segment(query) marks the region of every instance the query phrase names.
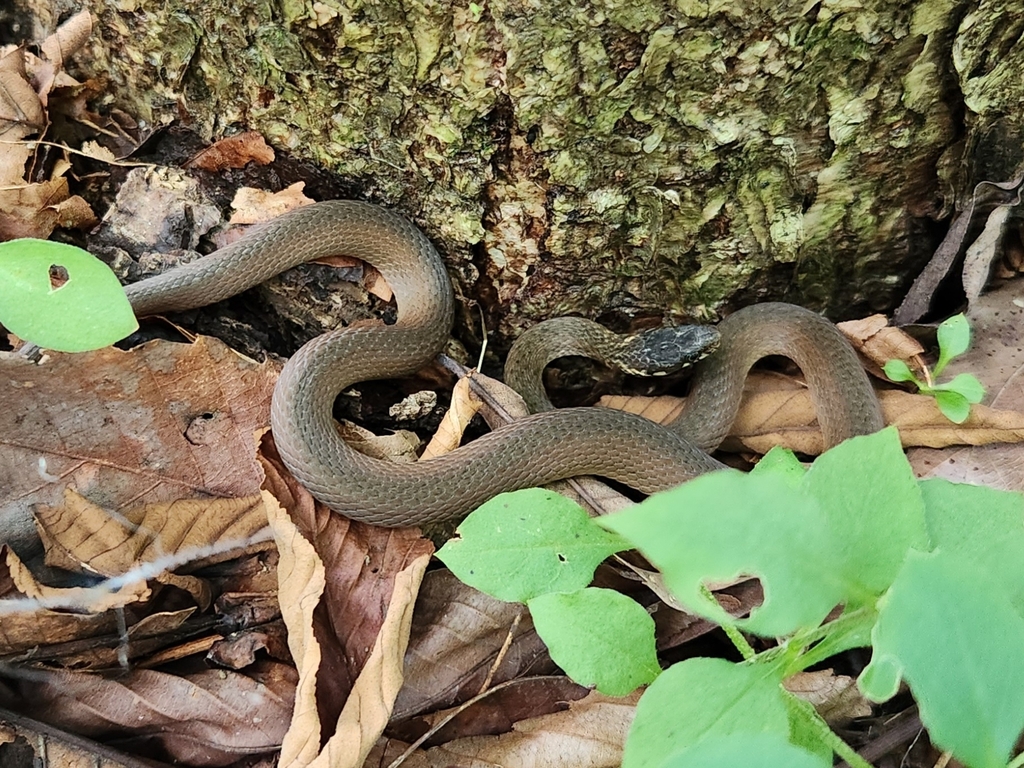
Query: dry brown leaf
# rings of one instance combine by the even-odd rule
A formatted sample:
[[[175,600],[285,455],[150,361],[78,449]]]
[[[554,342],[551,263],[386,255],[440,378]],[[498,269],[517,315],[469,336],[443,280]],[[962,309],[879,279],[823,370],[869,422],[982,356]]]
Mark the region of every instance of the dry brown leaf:
[[[909,447],[943,448],[951,446],[978,446],[1019,443],[1024,440],[1024,411],[1005,410],[979,405],[972,406],[970,416],[963,424],[954,424],[942,415],[932,397],[894,390],[881,393],[881,400],[887,423],[895,424],[899,429],[903,445]],[[1005,450],[1014,450],[1009,446],[1005,446]]]
[[[317,768],[360,768],[388,724],[395,700],[403,684],[403,661],[408,642],[416,598],[431,555],[422,554],[396,575],[391,599],[387,606],[387,613],[373,647],[339,717],[334,734],[311,765]],[[358,754],[352,751],[358,744]]]
[[[616,768],[621,764],[623,744],[635,713],[636,702],[640,695],[639,691],[627,697],[613,698],[593,692],[580,701],[572,702],[568,710],[517,722],[513,732],[496,736],[481,736],[452,741],[425,752],[431,766],[442,768],[453,765],[470,767],[500,765],[504,768],[533,768],[539,764],[549,768],[588,766],[592,768]]]
[[[418,714],[453,705],[478,694],[486,677],[492,673],[492,683],[497,684],[519,677],[549,672],[555,669],[544,644],[537,636],[528,613],[521,605],[500,601],[463,584],[448,570],[435,570],[428,574],[422,586],[405,663],[405,683],[395,704],[394,719],[404,720]],[[511,630],[514,638],[497,669],[491,669]]]
[[[294,209],[312,204],[313,200],[303,194],[305,182],[296,182],[280,192],[272,193],[265,190],[248,187],[242,187],[237,190],[231,204],[233,212],[229,220],[230,224],[237,225],[263,223]]]
[[[6,141],[16,141],[40,130],[45,126],[46,118],[41,99],[29,82],[25,62],[25,51],[21,48],[16,48],[0,57],[0,137]],[[7,184],[10,179],[10,168],[2,180]],[[15,178],[21,179],[24,170],[22,166]]]
[[[0,744],[11,743],[20,737],[21,743],[34,751],[33,765],[50,766],[63,768],[139,768],[140,762],[137,758],[117,751],[97,742],[80,737],[11,712],[0,712]],[[8,761],[16,763],[29,761],[20,759],[15,752],[6,755]]]
[[[563,675],[549,674],[541,676],[521,678],[490,687],[487,692],[462,705],[446,710],[438,710],[402,723],[391,722],[388,727],[389,741],[379,741],[373,752],[379,752],[398,741],[407,744],[423,741],[424,746],[434,746],[458,739],[474,736],[496,735],[512,731],[517,721],[565,710],[571,702],[584,698],[591,691]]]
[[[283,740],[280,761],[281,766],[304,766],[309,764],[320,751],[321,729],[316,703],[316,676],[321,660],[321,650],[314,633],[313,612],[322,595],[325,584],[325,570],[312,545],[300,533],[285,510],[269,490],[263,490],[264,504],[280,555],[278,567],[279,599],[283,621],[288,628],[288,645],[298,673],[295,701],[288,731]]]
[[[844,333],[860,354],[873,364],[873,373],[882,377],[881,370],[889,359],[902,359],[919,372],[922,371],[920,355],[924,354],[924,349],[918,341],[900,329],[888,325],[888,318],[880,313],[863,319],[840,323],[836,326]]]
[[[337,425],[338,432],[347,443],[358,451],[374,458],[409,463],[417,460],[417,451],[421,443],[419,436],[413,432],[405,430],[397,430],[387,435],[378,435],[351,422],[344,422]]]
[[[364,268],[364,273],[363,284],[365,288],[370,294],[375,296],[384,302],[390,302],[394,295],[391,288],[378,270],[367,264]],[[345,261],[345,257],[332,257],[324,260],[318,260],[318,263],[323,263],[335,266],[347,266],[347,264],[337,262]]]
[[[685,399],[667,395],[652,397],[617,395],[605,395],[597,403],[602,407],[613,408],[643,416],[656,423],[666,424],[674,420],[682,411],[685,404]]]
[[[481,407],[480,401],[472,395],[468,378],[460,378],[453,389],[450,407],[422,455],[423,460],[451,452],[460,445],[465,429]]]
[[[26,584],[29,579],[34,588],[36,583],[15,553],[5,545],[0,545],[0,601],[0,654],[10,654],[38,647],[42,643],[57,644],[85,637],[90,637],[111,632],[116,627],[114,614],[98,614],[58,612],[43,608],[30,594],[20,590],[16,583]]]
[[[98,161],[102,163],[115,163],[118,159],[116,155],[109,149],[99,144],[95,141],[85,141],[79,149],[82,155]]]
[[[289,646],[299,668],[299,679],[292,722],[282,746],[280,765],[295,768],[311,765],[359,767],[387,723],[394,700],[402,683],[402,664],[418,587],[431,555],[423,554],[397,575],[384,622],[335,726],[333,735],[320,751],[323,728],[318,715],[316,683],[322,656],[314,631],[314,610],[325,588],[325,568],[313,547],[300,533],[287,513],[266,490],[267,508],[281,553],[281,561],[278,568],[283,619],[289,628]]]
[[[818,455],[824,446],[810,394],[803,385],[775,374],[754,372],[749,378],[740,410],[723,447],[728,450],[744,450],[762,454],[777,445],[808,455]],[[899,390],[883,390],[878,393],[886,423],[898,426],[904,447],[923,446],[982,445],[1024,440],[1024,413],[975,406],[969,419],[961,425],[952,424],[936,407],[934,398],[924,395],[907,393]],[[685,400],[668,396],[653,398],[608,396],[601,399],[600,404],[607,407],[617,407],[665,423],[681,412]]]
[[[274,150],[268,145],[260,133],[253,131],[247,131],[218,141],[201,151],[184,164],[188,168],[199,168],[206,171],[215,172],[230,168],[243,168],[250,162],[260,165],[266,165],[273,162],[275,158]]]
[[[68,229],[90,229],[99,222],[91,207],[84,199],[77,195],[73,195],[58,203],[54,208],[56,215],[56,226]]]
[[[1009,222],[1016,206],[998,206],[988,215],[983,231],[966,250],[962,272],[962,281],[968,304],[973,306],[987,285],[994,266],[999,263],[1002,256],[1002,245]],[[1021,190],[1017,189],[1017,206],[1019,203]]]
[[[212,766],[224,766],[246,757],[272,752],[278,748],[286,730],[294,694],[295,672],[290,666],[265,661],[248,676],[228,670],[209,670],[186,676],[177,676],[151,670],[136,669],[114,680],[87,673],[35,670],[17,685],[23,711],[38,719],[88,735],[120,735],[141,743],[156,742],[175,762]]]
[[[46,564],[68,570],[93,572],[106,576],[119,576],[142,564],[180,558],[193,567],[236,557],[241,548],[252,546],[254,537],[266,527],[267,521],[260,496],[231,499],[182,500],[141,506],[116,516],[67,488],[63,504],[57,506],[39,505],[36,516],[46,553]]]
[[[65,178],[61,178],[34,184],[30,184],[15,188],[0,189],[0,241],[26,237],[46,239],[57,225],[60,217],[58,212],[60,205],[68,199],[68,184]]]
[[[26,513],[33,505],[59,505],[68,487],[117,514],[141,505],[198,496],[243,497],[258,493],[262,474],[255,460],[252,432],[269,421],[269,402],[278,371],[273,363],[258,364],[241,357],[217,340],[202,338],[193,344],[151,343],[127,352],[112,348],[74,355],[52,354],[38,366],[13,353],[0,353],[0,370],[5,386],[0,389],[0,485],[5,491],[0,500],[0,526],[11,535],[30,541],[35,538],[35,525]]]
[[[266,489],[280,502],[303,537],[312,544],[325,569],[325,583],[322,596],[313,609],[313,628],[320,655],[315,687],[317,717],[322,733],[316,743],[331,735],[356,681],[377,644],[384,623],[399,619],[390,612],[405,610],[393,603],[400,580],[407,579],[414,564],[426,561],[433,550],[431,543],[419,535],[418,529],[385,529],[355,522],[336,514],[319,504],[283,468],[269,435],[265,435],[261,447]],[[389,604],[395,605],[385,613],[381,607]],[[400,656],[395,673],[401,675]],[[304,730],[301,738],[311,738]],[[304,750],[296,748],[293,753],[297,755]],[[390,713],[391,699],[386,703]]]
[[[872,712],[871,704],[861,695],[857,687],[855,678],[845,675],[838,675],[831,668],[808,672],[801,672],[786,679],[782,684],[785,689],[813,705],[818,713],[831,725],[843,725],[856,718],[869,716]]]
[[[77,51],[85,44],[92,32],[92,17],[88,10],[82,10],[62,22],[55,32],[48,37],[41,45],[41,50],[45,58],[61,68],[69,57]]]

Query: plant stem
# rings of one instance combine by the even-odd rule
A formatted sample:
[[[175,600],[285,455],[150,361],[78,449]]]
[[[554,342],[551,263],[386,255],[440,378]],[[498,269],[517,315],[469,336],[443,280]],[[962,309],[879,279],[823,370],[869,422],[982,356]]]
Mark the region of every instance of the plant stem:
[[[753,648],[746,640],[740,631],[733,626],[722,624],[721,627],[745,660],[749,660],[754,657],[756,653]],[[717,602],[713,594],[705,585],[701,585],[700,590],[703,597],[713,602]]]

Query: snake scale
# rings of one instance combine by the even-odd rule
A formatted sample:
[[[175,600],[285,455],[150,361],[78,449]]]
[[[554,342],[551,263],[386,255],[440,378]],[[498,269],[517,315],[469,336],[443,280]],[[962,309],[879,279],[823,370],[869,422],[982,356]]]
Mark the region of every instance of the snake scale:
[[[690,405],[671,430],[642,417],[603,408],[568,408],[538,413],[489,433],[448,454],[419,463],[399,464],[364,456],[347,445],[336,430],[332,414],[334,400],[341,391],[357,382],[408,375],[430,362],[446,342],[454,317],[454,294],[441,258],[424,234],[400,215],[369,203],[334,200],[296,209],[248,232],[242,239],[205,257],[125,287],[137,316],[187,309],[220,301],[305,261],[337,254],[359,258],[378,268],[394,292],[398,306],[397,322],[391,326],[356,326],[329,331],[305,344],[284,366],[272,398],[271,422],[278,450],[286,466],[311,493],[334,510],[352,518],[383,526],[417,525],[459,517],[499,493],[582,475],[595,475],[616,480],[647,494],[662,490],[723,466],[701,449],[715,447],[731,424],[749,367],[766,353],[790,356],[805,371],[828,445],[882,427],[879,405],[852,348],[830,323],[807,310],[785,304],[760,304],[735,313],[720,325],[721,347],[699,366]]]

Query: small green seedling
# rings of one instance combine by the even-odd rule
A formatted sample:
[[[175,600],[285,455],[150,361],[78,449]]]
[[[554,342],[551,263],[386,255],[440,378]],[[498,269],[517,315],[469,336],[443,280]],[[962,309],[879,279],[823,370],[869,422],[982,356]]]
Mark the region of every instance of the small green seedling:
[[[749,474],[726,470],[704,475],[627,510],[593,520],[573,503],[548,491],[534,489],[498,496],[471,514],[437,556],[463,581],[500,599],[526,603],[554,661],[575,681],[618,696],[646,684],[624,749],[623,768],[728,768],[748,762],[766,768],[829,768],[836,754],[854,768],[870,768],[807,703],[788,691],[783,681],[853,647],[871,647],[871,661],[857,680],[862,695],[877,703],[890,699],[904,682],[913,694],[932,742],[969,768],[1021,768],[1024,756],[1012,757],[1024,726],[1024,539],[1024,494],[914,477],[894,427],[852,439],[820,455],[806,471],[791,453],[776,448]],[[691,657],[662,670],[656,652],[653,620],[640,605],[618,593],[590,586],[597,563],[611,554],[635,546],[661,573],[661,583],[685,609],[731,630],[743,662]],[[745,618],[728,614],[705,586],[745,574],[760,578],[765,600]],[[740,632],[775,639],[774,645],[757,653]]]
[[[107,265],[86,251],[70,245],[35,239],[26,238],[0,243],[0,323],[19,338],[45,348],[64,352],[78,352],[102,348],[122,339],[138,328],[138,324],[120,283]]]
[[[960,424],[968,418],[971,405],[981,402],[985,393],[984,387],[974,375],[961,373],[948,382],[939,384],[933,383],[951,360],[965,352],[970,345],[970,328],[967,320],[962,313],[945,320],[938,328],[937,337],[939,348],[939,358],[933,370],[924,367],[925,381],[921,381],[903,360],[896,359],[890,360],[884,366],[885,375],[893,382],[911,382],[923,393],[934,397],[941,412],[952,422]]]

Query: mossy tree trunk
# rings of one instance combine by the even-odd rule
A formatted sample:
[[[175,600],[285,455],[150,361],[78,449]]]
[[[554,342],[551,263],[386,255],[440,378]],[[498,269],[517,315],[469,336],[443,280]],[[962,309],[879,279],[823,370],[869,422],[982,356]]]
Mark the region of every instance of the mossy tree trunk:
[[[366,198],[399,208],[418,221],[443,250],[463,295],[484,305],[490,326],[508,336],[539,319],[569,312],[627,322],[644,316],[713,318],[720,308],[767,298],[788,299],[838,316],[891,308],[941,236],[954,200],[979,179],[1004,179],[1020,160],[1024,57],[1018,0],[461,0],[166,0],[85,0],[98,19],[83,70],[108,78],[109,101],[154,126],[183,118],[210,138],[253,127],[278,147],[321,163],[346,178]],[[67,3],[53,0],[49,19],[32,3],[37,23],[51,26]]]

